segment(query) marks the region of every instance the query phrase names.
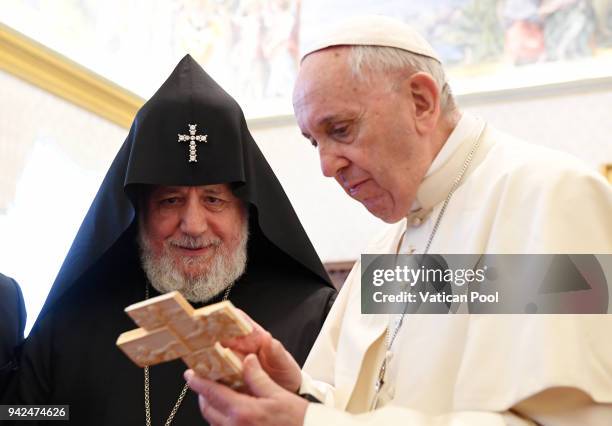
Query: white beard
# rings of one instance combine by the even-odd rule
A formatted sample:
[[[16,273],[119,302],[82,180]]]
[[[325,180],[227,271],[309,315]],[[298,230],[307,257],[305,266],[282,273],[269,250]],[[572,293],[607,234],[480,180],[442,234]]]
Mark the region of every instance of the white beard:
[[[238,246],[231,253],[218,238],[199,238],[185,237],[177,241],[165,242],[162,253],[159,257],[155,256],[149,240],[140,226],[138,235],[138,242],[140,249],[140,258],[143,269],[152,286],[161,294],[173,291],[178,291],[188,300],[192,302],[205,302],[211,300],[232,285],[245,271],[247,259],[248,225],[248,219],[244,219],[241,225],[240,240]],[[194,277],[186,276],[175,266],[168,246],[174,244],[195,248],[211,245],[216,248],[212,258],[205,261],[210,263],[206,272]],[[184,257],[180,260],[186,265],[201,261],[197,258]]]

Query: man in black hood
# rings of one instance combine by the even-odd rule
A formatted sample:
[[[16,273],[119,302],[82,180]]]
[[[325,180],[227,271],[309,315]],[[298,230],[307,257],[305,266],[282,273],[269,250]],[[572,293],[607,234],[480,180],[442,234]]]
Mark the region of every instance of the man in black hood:
[[[180,360],[146,369],[144,373],[114,346],[119,334],[135,326],[123,311],[127,305],[177,289],[197,307],[227,299],[268,329],[300,363],[304,362],[336,294],[322,265],[274,173],[251,138],[241,108],[190,56],[186,56],[159,90],[138,112],[127,138],[111,166],[83,222],[34,327],[25,344],[20,368],[17,401],[26,404],[70,404],[70,420],[77,425],[116,425],[170,422],[174,425],[202,424],[195,394],[188,392],[181,375],[186,367]]]

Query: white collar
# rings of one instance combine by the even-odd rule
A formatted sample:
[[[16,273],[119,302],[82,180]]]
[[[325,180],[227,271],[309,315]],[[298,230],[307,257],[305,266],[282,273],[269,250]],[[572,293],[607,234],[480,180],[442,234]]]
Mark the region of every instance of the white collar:
[[[453,130],[430,166],[424,178],[426,178],[441,168],[448,160],[457,149],[462,142],[472,133],[473,129],[482,127],[481,125],[476,117],[463,113],[457,124]]]
[[[423,209],[428,210],[443,200],[448,194],[456,177],[459,173],[467,155],[471,149],[474,143],[481,133],[485,125],[484,120],[478,117],[463,112],[462,116],[430,166],[418,189],[416,199],[412,207],[411,211]],[[475,157],[469,169],[475,169],[488,149],[481,145],[479,152]]]

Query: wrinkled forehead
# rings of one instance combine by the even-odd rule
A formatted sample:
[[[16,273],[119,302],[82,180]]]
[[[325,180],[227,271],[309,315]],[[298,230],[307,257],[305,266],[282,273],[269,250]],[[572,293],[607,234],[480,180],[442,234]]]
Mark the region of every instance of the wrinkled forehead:
[[[343,46],[336,46],[317,51],[310,54],[303,59],[298,74],[294,88],[293,97],[294,106],[298,106],[308,98],[306,97],[319,93],[325,93],[330,90],[341,86],[351,81],[350,69],[348,61],[349,53],[349,47]]]
[[[335,47],[316,52],[306,57],[299,72],[293,95],[293,106],[298,125],[303,130],[318,125],[329,116],[336,116],[346,110],[354,109],[363,99],[363,92],[367,89],[352,75],[347,59],[348,49]]]
[[[186,192],[193,188],[193,189],[197,189],[198,192],[216,194],[233,194],[231,187],[229,183],[221,183],[219,184],[215,184],[195,186],[183,186],[175,185],[177,186],[167,185],[151,185],[150,192],[154,194],[159,193],[163,193]]]
[[[192,189],[196,189],[199,194],[204,195],[208,195],[223,196],[229,199],[236,199],[240,201],[233,192],[232,185],[229,183],[221,183],[217,184],[194,186],[168,185],[141,185],[140,196],[141,194],[140,200],[145,206],[140,207],[145,207],[147,203],[153,199],[168,196],[186,194]]]

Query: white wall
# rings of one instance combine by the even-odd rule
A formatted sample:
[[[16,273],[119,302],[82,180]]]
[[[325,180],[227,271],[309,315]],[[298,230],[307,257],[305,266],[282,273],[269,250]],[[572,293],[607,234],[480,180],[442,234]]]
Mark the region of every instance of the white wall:
[[[97,116],[8,74],[0,71],[0,272],[15,278],[22,287],[28,310],[28,330],[40,310],[61,263],[109,165],[128,131]]]
[[[490,100],[473,97],[464,97],[465,111],[479,114],[492,124],[505,131],[525,140],[568,152],[583,160],[596,170],[604,163],[612,163],[612,78],[598,80],[593,83],[572,83],[556,87],[552,89],[513,91],[495,96]]]

